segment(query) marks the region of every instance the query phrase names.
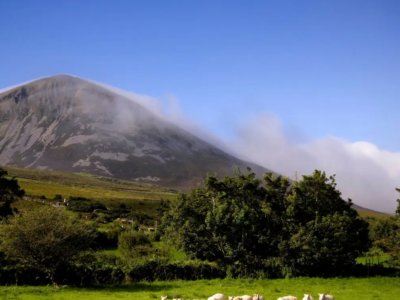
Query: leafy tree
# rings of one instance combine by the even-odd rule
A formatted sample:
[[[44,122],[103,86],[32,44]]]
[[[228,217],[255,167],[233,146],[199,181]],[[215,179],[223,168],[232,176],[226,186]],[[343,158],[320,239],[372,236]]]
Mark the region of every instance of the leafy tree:
[[[284,266],[294,275],[322,275],[340,273],[354,265],[358,256],[369,249],[370,243],[368,232],[368,223],[359,217],[357,211],[353,210],[351,200],[345,201],[341,198],[341,193],[336,189],[335,176],[326,177],[326,173],[317,170],[310,176],[303,176],[303,181],[294,181],[293,189],[287,199],[286,222],[286,235],[289,239],[282,240],[280,246],[281,256]]]
[[[8,258],[17,260],[24,264],[38,269],[46,273],[53,284],[57,284],[56,272],[62,267],[76,260],[85,251],[91,248],[93,242],[96,236],[95,231],[77,219],[69,215],[63,210],[57,209],[47,206],[41,206],[40,208],[16,215],[9,220],[9,224],[2,228],[0,250],[3,251]]]
[[[385,220],[381,220],[376,226],[375,230],[376,236],[382,238],[376,242],[375,242],[380,248],[391,255],[390,261],[389,262],[393,265],[400,266],[400,199],[397,199],[398,205],[395,213],[395,217]],[[396,188],[396,191],[400,193],[400,189]]]
[[[164,215],[163,224],[166,234],[166,240],[172,240],[178,248],[182,250],[191,257],[212,261],[217,261],[225,265],[235,265],[248,266],[257,264],[259,260],[275,255],[277,247],[278,234],[275,230],[274,219],[270,217],[269,211],[277,199],[271,196],[271,204],[269,208],[266,201],[267,191],[262,185],[262,181],[256,178],[249,168],[247,175],[240,174],[240,170],[236,170],[233,177],[226,177],[220,182],[216,176],[208,176],[204,183],[204,187],[195,188],[188,194],[179,194],[176,201],[172,203],[169,211]],[[280,190],[276,187],[271,189],[277,196]],[[267,177],[275,184],[276,179],[272,176]]]
[[[264,175],[264,185],[248,168],[248,174],[242,175],[238,169],[232,177],[226,177],[220,182],[216,176],[208,176],[203,187],[194,188],[189,194],[179,194],[176,201],[172,203],[168,212],[163,216],[163,224],[165,231],[165,240],[169,240],[191,257],[218,262],[226,266],[241,266],[249,271],[261,268],[264,263],[272,259],[281,263],[285,272],[301,275],[309,275],[339,272],[344,268],[354,265],[357,257],[369,248],[368,225],[352,207],[352,202],[343,200],[332,175],[328,180],[324,172],[316,171],[310,176],[303,176],[303,180],[291,182],[286,178],[269,173]]]
[[[0,220],[4,219],[13,214],[15,210],[10,205],[19,198],[25,195],[25,191],[21,189],[15,177],[10,179],[8,177],[7,179],[8,173],[5,169],[0,168]]]

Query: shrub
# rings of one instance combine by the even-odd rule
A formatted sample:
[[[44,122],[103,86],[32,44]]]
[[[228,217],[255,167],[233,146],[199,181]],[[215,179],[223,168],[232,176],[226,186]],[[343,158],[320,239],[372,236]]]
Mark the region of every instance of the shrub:
[[[81,199],[77,200],[73,199],[75,200],[70,200],[68,203],[68,210],[74,211],[77,212],[85,212],[87,213],[92,212],[97,209],[103,210],[107,210],[104,204],[100,202],[96,201],[84,200]]]
[[[142,251],[146,251],[144,246],[151,247],[151,243],[149,239],[143,232],[139,231],[130,230],[126,230],[120,234],[118,241],[118,248],[122,256],[126,258],[132,258],[143,255]]]
[[[1,234],[1,249],[5,254],[7,258],[16,260],[25,265],[39,270],[47,275],[55,286],[58,283],[55,275],[58,269],[74,261],[85,251],[91,248],[95,237],[95,233],[93,229],[88,227],[76,218],[69,215],[63,210],[55,209],[48,206],[42,206],[35,210],[27,211],[20,215],[15,216],[9,220],[9,224],[3,227]]]

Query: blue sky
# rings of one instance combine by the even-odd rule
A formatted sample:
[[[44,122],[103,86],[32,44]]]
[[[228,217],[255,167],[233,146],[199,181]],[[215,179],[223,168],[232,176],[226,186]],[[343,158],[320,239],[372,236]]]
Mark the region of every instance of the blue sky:
[[[352,198],[356,203],[382,211],[393,212],[396,205],[397,194],[393,188],[400,186],[400,140],[397,136],[400,126],[400,1],[336,0],[301,1],[293,0],[229,0],[198,1],[192,0],[113,0],[57,1],[51,0],[19,1],[0,1],[0,89],[30,80],[54,74],[71,74],[90,79],[133,92],[158,98],[166,103],[170,94],[178,98],[181,112],[175,115],[182,127],[200,128],[197,134],[220,139],[241,158],[250,160],[286,175],[309,174],[316,168],[327,171],[328,175],[337,174],[338,186],[344,196]]]
[[[338,136],[349,141],[367,140],[382,148],[394,151],[400,151],[400,139],[393,138],[400,124],[398,113],[400,106],[400,1],[265,1],[180,1],[166,0],[136,1],[108,1],[98,0],[76,1],[14,0],[0,2],[0,41],[0,87],[5,87],[43,76],[62,73],[73,74],[139,93],[162,98],[171,93],[178,97],[184,114],[219,135],[230,137],[234,127],[260,111],[268,111],[278,115],[289,132],[303,132],[296,139],[304,141],[328,135]]]

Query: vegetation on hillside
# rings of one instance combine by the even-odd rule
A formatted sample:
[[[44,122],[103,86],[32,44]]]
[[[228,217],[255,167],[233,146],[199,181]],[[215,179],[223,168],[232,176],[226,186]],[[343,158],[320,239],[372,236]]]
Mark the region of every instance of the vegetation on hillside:
[[[274,263],[283,269],[283,275],[324,275],[343,274],[355,265],[357,257],[369,249],[368,223],[359,217],[356,211],[352,209],[352,202],[342,200],[333,176],[328,179],[324,173],[316,170],[312,176],[303,176],[303,180],[294,182],[294,186],[290,187],[289,179],[269,173],[264,176],[265,187],[261,185],[262,181],[255,178],[255,174],[250,172],[244,175],[237,171],[234,177],[226,177],[220,182],[216,176],[210,176],[206,179],[204,187],[195,189],[189,194],[180,194],[163,220],[168,240],[173,241],[177,247],[193,258],[217,262],[226,267],[232,272],[242,275],[263,270]]]
[[[14,178],[8,178],[8,172],[0,167],[0,220],[2,220],[13,214],[16,210],[11,207],[11,204],[21,197],[25,195],[25,191],[19,187],[18,181]]]
[[[268,173],[259,181],[249,168],[245,175],[237,169],[233,175],[220,180],[216,175],[207,177],[203,185],[186,194],[181,192],[173,199],[159,201],[149,215],[137,207],[128,206],[124,202],[108,203],[102,198],[88,198],[82,195],[70,195],[57,191],[50,200],[45,194],[40,197],[31,197],[13,204],[25,203],[25,209],[11,211],[0,226],[0,284],[57,284],[82,285],[119,284],[128,282],[181,279],[188,280],[230,277],[273,278],[300,276],[324,276],[380,274],[399,274],[396,268],[400,260],[399,240],[400,236],[400,208],[395,217],[378,219],[371,217],[362,218],[353,208],[351,200],[345,201],[337,189],[334,176],[328,177],[320,170],[291,183],[288,179]],[[24,195],[17,181],[3,172],[3,178],[15,188],[2,191],[0,197],[19,198]],[[374,267],[369,264],[369,257],[385,257],[385,270],[382,265]],[[72,188],[72,179],[68,177],[64,184]],[[65,176],[63,174],[47,173],[48,176]],[[110,187],[122,184],[114,181]],[[360,262],[368,262],[367,266],[361,266]],[[103,178],[94,180],[108,182]],[[34,171],[30,176],[37,176]]]

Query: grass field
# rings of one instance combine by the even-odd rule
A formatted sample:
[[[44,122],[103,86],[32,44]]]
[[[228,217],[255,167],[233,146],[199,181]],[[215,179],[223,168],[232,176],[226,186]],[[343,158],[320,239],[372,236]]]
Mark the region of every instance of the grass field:
[[[373,217],[377,219],[382,219],[391,217],[391,215],[379,213],[377,212],[360,211],[358,211],[359,215],[363,217]]]
[[[221,292],[226,296],[260,293],[268,300],[276,300],[279,296],[292,295],[302,299],[304,293],[311,293],[317,299],[317,294],[323,292],[334,295],[335,300],[376,300],[399,299],[400,289],[400,278],[395,278],[377,277],[373,278],[349,279],[331,279],[309,278],[270,280],[235,280],[231,279],[217,280],[186,281],[143,283],[113,287],[89,288],[82,289],[78,288],[64,288],[56,289],[52,287],[0,287],[0,299],[19,300],[35,300],[44,299],[67,300],[79,299],[92,300],[141,299],[160,299],[161,295],[167,295],[169,299],[175,298],[192,299],[206,299],[213,294]]]
[[[64,197],[73,196],[78,196],[90,198],[95,200],[114,199],[118,199],[125,200],[129,199],[138,200],[159,200],[160,198],[169,199],[175,196],[175,192],[170,189],[151,184],[139,183],[135,181],[122,180],[100,176],[83,173],[76,173],[14,168],[5,168],[11,177],[16,176],[21,187],[25,190],[27,195],[36,196],[44,196],[52,200],[56,194],[60,194]]]
[[[135,181],[122,180],[100,176],[83,173],[74,173],[53,171],[12,168],[6,168],[11,178],[16,177],[21,188],[25,190],[27,196],[31,198],[38,198],[43,195],[48,199],[53,199],[56,194],[59,194],[66,198],[70,196],[77,197],[83,197],[103,202],[107,207],[119,206],[117,205],[124,204],[129,208],[143,212],[151,215],[153,214],[161,199],[173,199],[177,191],[151,184],[139,183]],[[31,209],[38,204],[27,201],[20,201],[12,205],[21,210]]]

